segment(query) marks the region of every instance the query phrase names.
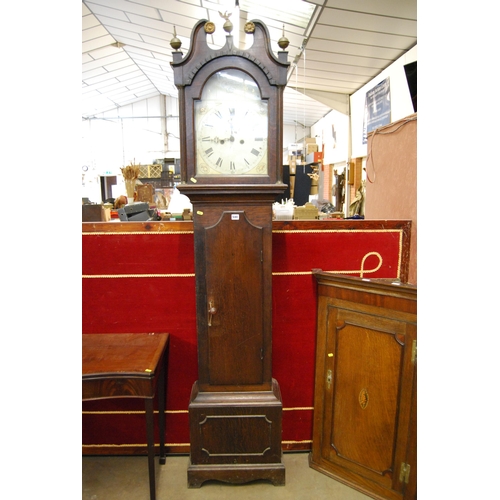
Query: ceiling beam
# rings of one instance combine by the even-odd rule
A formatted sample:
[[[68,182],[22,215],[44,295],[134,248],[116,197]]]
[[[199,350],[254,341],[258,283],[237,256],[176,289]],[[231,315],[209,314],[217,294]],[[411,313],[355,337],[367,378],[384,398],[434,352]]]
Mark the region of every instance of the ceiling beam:
[[[345,94],[329,92],[320,91],[311,89],[305,89],[295,88],[296,91],[302,93],[311,98],[323,104],[344,114],[349,115],[349,95]]]

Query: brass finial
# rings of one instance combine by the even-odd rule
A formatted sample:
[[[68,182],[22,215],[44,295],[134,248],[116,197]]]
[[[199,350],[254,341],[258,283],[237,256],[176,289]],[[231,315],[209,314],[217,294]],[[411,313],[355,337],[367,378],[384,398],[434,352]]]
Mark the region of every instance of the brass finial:
[[[278,44],[281,49],[285,50],[288,46],[289,44],[289,40],[285,37],[285,33],[284,24],[283,26],[283,30],[282,37],[278,40]]]
[[[223,26],[224,31],[225,31],[229,34],[230,34],[233,28],[233,24],[229,19],[232,13],[227,13],[227,11],[223,14],[219,11],[220,16],[226,21]]]
[[[182,43],[180,39],[178,37],[177,39],[176,28],[174,24],[174,36],[171,40],[170,43],[171,47],[175,50],[177,50],[181,47]]]

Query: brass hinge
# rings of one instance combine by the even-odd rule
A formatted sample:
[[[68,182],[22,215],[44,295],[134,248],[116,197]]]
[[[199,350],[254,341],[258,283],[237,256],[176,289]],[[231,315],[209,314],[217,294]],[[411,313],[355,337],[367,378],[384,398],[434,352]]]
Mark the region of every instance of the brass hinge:
[[[412,345],[412,349],[411,360],[412,364],[416,364],[417,358],[417,340],[413,340]]]
[[[399,481],[408,484],[409,480],[410,472],[410,465],[402,462],[401,466],[399,478]]]

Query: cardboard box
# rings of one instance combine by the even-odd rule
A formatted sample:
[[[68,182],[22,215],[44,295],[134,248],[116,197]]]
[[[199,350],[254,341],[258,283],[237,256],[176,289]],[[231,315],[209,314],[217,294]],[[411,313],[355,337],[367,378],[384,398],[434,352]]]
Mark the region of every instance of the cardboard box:
[[[303,206],[299,207],[295,207],[294,214],[294,219],[317,219],[319,215],[319,212],[316,206],[308,202]]]
[[[306,157],[306,164],[317,163],[322,161],[323,157],[323,153],[321,152],[315,152],[308,154]]]
[[[109,208],[105,208],[101,205],[93,204],[86,204],[82,206],[82,222],[108,222],[111,218],[111,211]]]
[[[137,197],[137,201],[140,202],[145,202],[151,204],[153,204],[154,200],[154,189],[152,184],[143,184],[141,185],[136,185]]]

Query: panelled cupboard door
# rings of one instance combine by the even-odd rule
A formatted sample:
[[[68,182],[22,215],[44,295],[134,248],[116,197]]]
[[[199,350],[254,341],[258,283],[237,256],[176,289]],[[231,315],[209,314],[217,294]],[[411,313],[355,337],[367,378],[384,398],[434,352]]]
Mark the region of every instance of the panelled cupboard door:
[[[405,440],[398,440],[398,435],[408,435],[409,406],[401,396],[411,390],[407,383],[412,381],[411,349],[407,349],[407,342],[413,340],[405,322],[370,315],[331,306],[327,308],[328,352],[333,354],[327,368],[332,372],[330,388],[326,387],[325,398],[322,456],[327,460],[358,473],[389,489],[401,490],[403,485],[397,479],[397,464],[404,462]]]
[[[407,495],[409,479],[408,456],[416,444],[413,438],[409,439],[414,421],[412,402],[416,388],[415,346],[416,342],[416,313],[398,310],[398,299],[407,309],[407,299],[381,298],[358,279],[354,278],[356,285],[366,289],[338,293],[335,287],[324,288],[331,296],[324,296],[319,285],[314,431],[311,466],[348,484],[375,498],[400,499],[413,497]]]

